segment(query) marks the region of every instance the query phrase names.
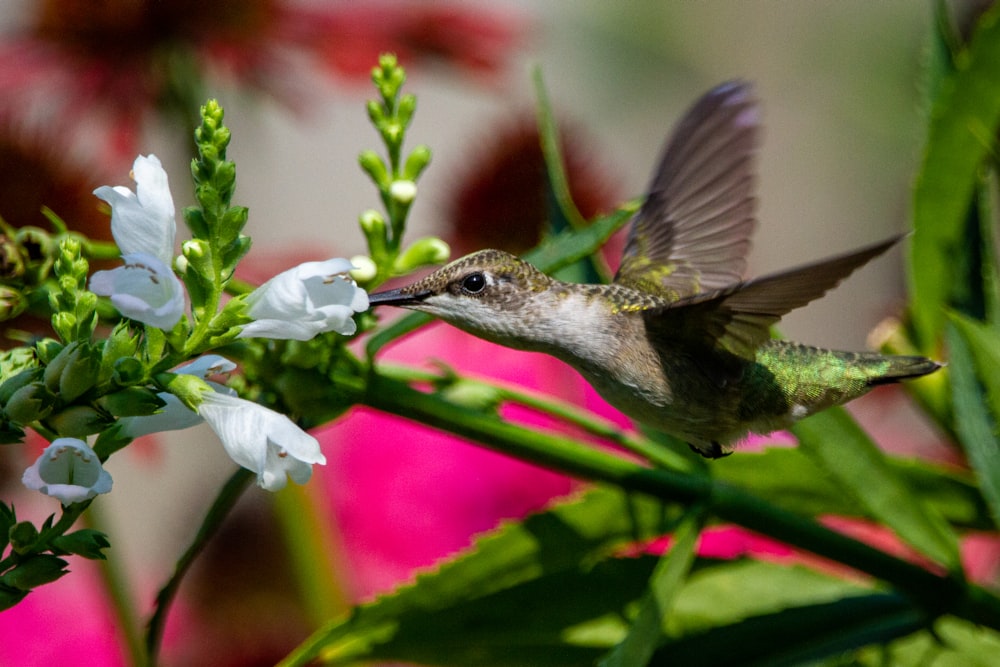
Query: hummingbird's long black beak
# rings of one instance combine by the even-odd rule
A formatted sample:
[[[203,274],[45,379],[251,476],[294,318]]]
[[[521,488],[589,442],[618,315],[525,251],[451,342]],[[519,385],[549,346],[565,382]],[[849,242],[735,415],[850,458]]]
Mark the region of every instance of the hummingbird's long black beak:
[[[380,305],[402,306],[404,307],[422,302],[432,292],[426,291],[411,293],[405,292],[401,289],[395,289],[369,294],[369,301],[370,307]]]

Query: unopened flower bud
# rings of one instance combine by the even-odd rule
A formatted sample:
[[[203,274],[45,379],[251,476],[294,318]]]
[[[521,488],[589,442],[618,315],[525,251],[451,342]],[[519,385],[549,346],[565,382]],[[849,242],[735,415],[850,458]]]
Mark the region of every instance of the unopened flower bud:
[[[123,386],[127,386],[132,385],[141,380],[143,376],[144,370],[143,364],[139,359],[132,357],[121,357],[114,362],[113,371],[113,378],[116,383]]]
[[[381,187],[389,181],[388,170],[382,158],[374,150],[365,150],[359,154],[359,163],[363,170],[368,174],[375,184]]]
[[[417,145],[407,158],[403,170],[403,174],[408,180],[416,181],[419,176],[431,161],[431,150],[425,145]]]
[[[55,403],[55,396],[47,390],[44,384],[40,382],[33,382],[14,392],[4,407],[4,413],[7,418],[19,424],[28,424],[46,417],[52,410]]]
[[[389,188],[389,193],[393,200],[400,204],[407,205],[411,203],[416,196],[417,192],[417,187],[414,181],[410,180],[397,180],[392,183]]]
[[[6,286],[0,286],[0,321],[12,319],[24,311],[28,304],[27,300],[21,292],[13,288]]]
[[[25,275],[31,281],[37,283],[47,278],[54,261],[54,243],[52,237],[44,230],[36,227],[26,226],[18,229],[14,238],[16,244],[20,247],[22,256],[25,261]]]
[[[447,243],[436,237],[425,237],[415,241],[403,251],[396,261],[394,267],[397,273],[406,273],[423,266],[442,263],[447,260],[450,254],[450,249]]]
[[[110,394],[103,396],[95,403],[115,417],[145,416],[153,414],[165,405],[165,401],[157,395],[157,393],[145,387],[131,386]]]
[[[0,277],[7,280],[20,278],[25,272],[24,260],[16,243],[9,237],[5,235],[0,235]]]
[[[403,94],[400,98],[397,108],[397,116],[402,125],[408,125],[416,109],[416,97],[412,94]]]
[[[100,432],[109,425],[106,417],[90,406],[78,405],[67,408],[49,416],[46,420],[46,424],[54,431],[62,435],[70,437],[82,437]]]
[[[12,549],[17,553],[22,554],[29,552],[34,545],[38,538],[38,532],[36,527],[29,521],[21,521],[10,528],[8,535]]]
[[[350,275],[356,282],[361,283],[371,280],[377,275],[377,265],[370,257],[362,255],[357,255],[350,258],[350,261],[354,268],[350,271]]]

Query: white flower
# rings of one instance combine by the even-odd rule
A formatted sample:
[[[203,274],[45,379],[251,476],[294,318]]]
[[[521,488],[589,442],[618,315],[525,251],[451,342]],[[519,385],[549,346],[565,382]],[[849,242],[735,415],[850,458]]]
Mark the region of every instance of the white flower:
[[[143,253],[123,255],[124,266],[111,270],[94,272],[90,280],[89,289],[96,294],[109,297],[113,305],[126,317],[166,330],[173,328],[183,314],[185,303],[183,285],[170,268],[154,256]]]
[[[245,298],[247,313],[254,320],[243,327],[239,337],[260,337],[306,341],[323,332],[334,331],[346,335],[353,334],[357,329],[351,315],[368,309],[368,294],[351,280],[348,273],[353,267],[346,259],[331,259],[321,262],[307,262],[275,276]]]
[[[112,479],[109,473],[104,470],[96,454],[84,441],[74,438],[58,438],[51,443],[31,466],[24,471],[22,481],[26,487],[56,498],[65,506],[90,499],[99,494],[111,492]]]
[[[119,419],[120,430],[121,434],[132,439],[149,434],[173,430],[181,430],[200,424],[204,420],[195,412],[190,409],[176,396],[168,392],[158,392],[157,396],[166,403],[156,414],[144,416],[124,417]],[[228,373],[236,368],[236,364],[220,355],[204,355],[187,364],[178,367],[172,372],[197,376],[203,379],[210,374]],[[215,391],[235,395],[232,389],[213,382],[207,382]]]
[[[139,155],[133,163],[132,176],[136,183],[136,193],[122,186],[103,186],[94,190],[94,194],[112,206],[112,234],[122,255],[143,253],[157,257],[163,264],[170,265],[173,257],[176,230],[175,211],[166,173],[157,157],[151,154],[147,157]]]
[[[175,213],[166,173],[155,155],[140,156],[135,159],[132,173],[136,183],[136,193],[124,187],[101,186],[93,193],[110,204],[112,209],[112,234],[126,264],[113,270],[96,272],[91,278],[90,289],[97,294],[110,297],[113,304],[126,317],[163,329],[171,329],[181,318],[184,308],[184,287],[171,269],[176,231]]]
[[[285,487],[288,477],[298,484],[305,484],[311,477],[313,464],[325,464],[326,460],[320,449],[318,441],[295,425],[289,418],[250,401],[219,393],[206,392],[197,410],[220,438],[226,451],[237,464],[258,474],[258,484],[266,490],[276,491]]]

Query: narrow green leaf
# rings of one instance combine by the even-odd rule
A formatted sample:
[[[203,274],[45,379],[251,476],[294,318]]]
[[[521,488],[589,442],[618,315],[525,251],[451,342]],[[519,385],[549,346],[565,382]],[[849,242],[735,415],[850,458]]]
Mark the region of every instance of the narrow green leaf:
[[[648,663],[662,635],[674,602],[695,558],[695,547],[705,518],[699,509],[689,513],[673,536],[674,542],[668,554],[661,558],[650,579],[649,588],[642,600],[639,611],[624,639],[598,663],[602,667],[638,667]]]
[[[956,430],[979,482],[996,524],[1000,526],[1000,426],[1000,379],[997,374],[1000,362],[1000,337],[994,330],[953,313],[950,327],[945,331],[949,349],[949,374],[951,381]]]
[[[472,550],[390,594],[355,609],[348,617],[337,620],[318,631],[282,664],[303,665],[320,655],[336,654],[339,658],[357,660],[387,657],[397,642],[413,643],[416,639],[408,633],[415,624],[421,624],[418,636],[426,643],[453,641],[451,634],[462,615],[453,618],[451,609],[479,600],[466,612],[477,615],[485,614],[496,599],[485,605],[482,601],[518,587],[536,586],[534,602],[520,601],[500,625],[510,632],[517,630],[530,637],[539,628],[527,623],[527,608],[533,606],[553,612],[569,604],[588,605],[601,599],[580,582],[588,566],[606,556],[621,545],[663,534],[673,525],[676,514],[652,499],[599,488],[578,499],[501,528],[477,540]],[[547,588],[562,575],[567,589],[557,594]],[[652,567],[652,562],[630,597],[638,597]],[[567,624],[571,610],[562,609],[560,618]],[[428,619],[442,622],[440,626],[422,627]],[[392,653],[393,658],[412,660],[415,656]],[[623,571],[614,568],[604,574],[615,577]],[[603,647],[609,646],[621,638],[621,631]],[[603,608],[606,612],[613,606],[609,597]],[[573,591],[584,594],[580,600],[572,596]],[[585,621],[577,615],[573,623]],[[537,625],[539,619],[532,617],[530,622]],[[549,601],[539,606],[539,600]]]
[[[537,111],[539,131],[550,187],[564,219],[571,229],[584,229],[586,223],[572,199],[570,188],[559,146],[559,136],[540,68],[534,67],[533,78],[537,102]]]
[[[638,206],[638,202],[629,202],[622,208],[608,215],[594,220],[592,224],[579,231],[566,231],[544,240],[537,246],[522,257],[543,272],[551,273],[570,265],[596,252],[614,233],[628,222]]]
[[[889,463],[886,457],[843,408],[834,408],[817,414],[796,424],[792,430],[799,440],[801,449],[860,503],[864,506],[875,520],[889,527],[902,539],[933,560],[956,572],[960,567],[957,538],[937,511],[916,494]]]
[[[965,227],[982,161],[993,149],[1000,112],[1000,69],[995,64],[1000,61],[1000,5],[983,14],[966,51],[956,56],[956,70],[944,78],[933,104],[922,168],[916,180],[913,203],[914,231],[909,260],[909,283],[913,301],[913,315],[920,347],[928,352],[937,340],[944,323],[943,307],[951,302],[954,288],[962,285],[955,274],[956,258],[961,249]]]

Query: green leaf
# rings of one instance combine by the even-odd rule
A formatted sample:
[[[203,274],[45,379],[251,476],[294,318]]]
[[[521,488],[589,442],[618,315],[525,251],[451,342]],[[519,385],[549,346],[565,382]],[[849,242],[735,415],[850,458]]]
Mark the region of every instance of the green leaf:
[[[931,350],[944,324],[944,306],[952,302],[956,289],[965,289],[955,270],[982,160],[994,150],[996,131],[1000,117],[1000,69],[995,64],[1000,61],[1000,7],[993,7],[982,16],[966,51],[956,56],[956,70],[944,78],[933,105],[922,167],[915,184],[913,205],[914,231],[909,260],[909,285],[913,300],[913,316],[920,347],[927,352]]]
[[[930,558],[956,572],[960,567],[957,538],[937,511],[916,494],[888,462],[887,458],[843,408],[833,408],[814,415],[796,424],[792,430],[799,440],[800,448],[808,455],[846,491],[869,512],[874,519],[890,528],[902,539]]]
[[[12,608],[25,598],[29,591],[24,591],[0,584],[0,611]]]
[[[85,558],[103,561],[106,557],[102,550],[111,546],[105,534],[93,529],[82,529],[71,533],[59,536],[52,540],[53,549],[65,553],[78,555]]]
[[[506,526],[477,540],[472,550],[433,571],[418,577],[415,583],[354,610],[350,615],[321,629],[285,661],[288,665],[304,664],[319,655],[337,655],[340,660],[364,660],[390,657],[413,660],[416,654],[398,652],[419,642],[430,644],[446,642],[450,652],[458,624],[496,612],[502,600],[504,620],[487,627],[488,632],[508,632],[496,642],[514,641],[519,632],[526,637],[554,632],[553,623],[584,622],[586,616],[639,596],[653,566],[653,559],[638,573],[629,562],[607,565],[589,581],[587,566],[611,554],[620,545],[662,534],[673,524],[671,512],[654,500],[599,488],[577,500]],[[626,595],[609,590],[598,593],[590,586],[604,586],[610,579],[633,586]],[[531,607],[547,612],[539,618],[528,616]],[[621,639],[621,625],[605,648]],[[549,624],[542,623],[547,613],[552,615]],[[452,610],[465,604],[460,614]],[[504,664],[489,661],[471,664]],[[437,661],[446,662],[447,653]],[[540,599],[551,604],[538,605]]]
[[[953,617],[945,617],[936,622],[933,631],[920,632],[894,642],[887,647],[871,648],[859,651],[855,657],[857,664],[869,667],[882,667],[887,664],[896,667],[992,667],[996,664],[996,656],[1000,654],[1000,634],[987,628],[981,627]]]
[[[349,637],[325,649],[323,657],[336,663],[361,660],[400,660],[422,664],[451,665],[466,667],[519,667],[525,665],[568,667],[592,663],[606,647],[623,634],[622,619],[631,604],[641,595],[658,558],[647,557],[605,560],[592,567],[544,573],[528,581],[483,596],[455,600],[449,607],[430,610],[415,608],[407,609],[379,627],[375,633]],[[391,629],[391,639],[385,635]]]
[[[16,589],[27,591],[39,586],[56,580],[68,572],[66,561],[53,555],[42,554],[32,556],[24,560],[14,568],[5,573],[0,579],[0,584]]]
[[[671,626],[672,635],[678,636],[702,632],[711,628],[734,624],[751,617],[773,614],[787,608],[832,602],[842,598],[872,592],[868,587],[802,566],[746,559],[731,561],[712,561],[703,559],[698,561],[676,601]]]
[[[16,513],[13,505],[8,505],[4,502],[0,502],[0,557],[2,557],[4,551],[10,542],[9,533],[10,529],[17,523]]]
[[[996,524],[1000,527],[1000,425],[1000,380],[997,376],[1000,360],[1000,335],[994,330],[954,313],[946,335],[950,356],[949,375],[951,379],[953,408],[955,415],[955,428],[977,477]]]
[[[635,201],[612,213],[596,219],[588,226],[581,230],[565,231],[555,236],[547,238],[534,248],[526,253],[523,258],[543,272],[551,273],[570,265],[596,252],[614,233],[628,222],[638,206]]]
[[[705,516],[699,509],[690,513],[673,536],[674,542],[668,554],[660,559],[650,579],[648,590],[642,600],[638,614],[632,623],[626,636],[614,649],[599,662],[600,667],[637,667],[648,663],[663,633],[675,600],[695,557],[695,549]]]
[[[741,452],[738,459],[720,461],[712,470],[713,477],[720,482],[731,483],[768,500],[776,506],[808,516],[835,515],[871,518],[864,505],[851,494],[845,494],[836,481],[822,469],[800,448],[770,447],[759,453]],[[915,459],[888,458],[887,463],[924,502],[932,506],[951,524],[963,528],[981,530],[993,529],[993,522],[976,484],[966,472]]]
[[[903,596],[883,594],[872,594],[823,603],[780,610],[771,614],[753,617],[731,625],[716,627],[666,644],[657,651],[649,665],[697,665],[701,667],[738,665],[774,667],[809,663],[873,643],[881,643],[907,635],[926,626],[928,620],[919,609]]]

